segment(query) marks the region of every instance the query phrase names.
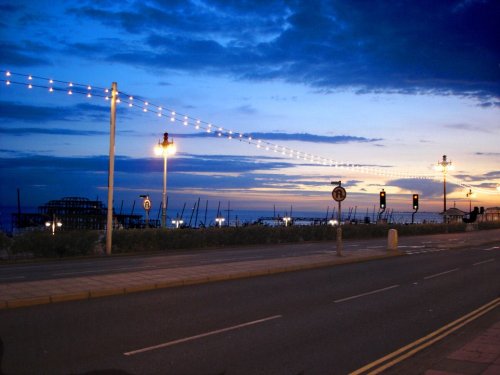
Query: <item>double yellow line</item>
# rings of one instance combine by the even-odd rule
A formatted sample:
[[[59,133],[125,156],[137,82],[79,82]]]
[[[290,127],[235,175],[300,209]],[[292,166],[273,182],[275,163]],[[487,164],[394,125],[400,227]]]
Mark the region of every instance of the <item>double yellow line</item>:
[[[378,374],[412,356],[422,350],[428,347],[469,323],[480,317],[490,311],[500,306],[500,297],[499,297],[485,305],[443,327],[435,331],[430,334],[415,341],[351,373],[349,375],[373,375]]]

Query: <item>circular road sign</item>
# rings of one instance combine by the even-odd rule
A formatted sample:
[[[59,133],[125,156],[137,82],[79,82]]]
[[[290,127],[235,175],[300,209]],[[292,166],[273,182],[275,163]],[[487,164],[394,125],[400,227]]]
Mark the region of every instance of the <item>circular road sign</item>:
[[[343,187],[339,186],[338,186],[333,189],[332,194],[333,199],[338,202],[343,201],[346,197],[346,191]]]
[[[151,208],[151,202],[147,197],[143,202],[143,206],[146,211],[149,211]]]

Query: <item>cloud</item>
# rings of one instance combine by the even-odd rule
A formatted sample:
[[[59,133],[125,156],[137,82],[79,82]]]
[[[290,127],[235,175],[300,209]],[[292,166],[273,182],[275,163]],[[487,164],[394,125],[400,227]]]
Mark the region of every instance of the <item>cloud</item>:
[[[500,152],[476,152],[475,155],[482,156],[486,156],[490,157],[488,156],[498,157],[500,156]]]
[[[292,163],[269,157],[256,157],[232,155],[194,155],[182,153],[169,160],[169,173],[192,173],[196,172],[215,173],[246,173],[264,169],[269,170],[293,167]],[[6,157],[0,158],[0,168],[6,170],[24,168],[63,170],[73,170],[94,172],[107,171],[108,167],[108,155],[83,157],[61,157],[21,153],[15,157]],[[117,172],[130,173],[161,173],[163,169],[163,160],[156,158],[134,158],[123,156],[115,156],[115,168]],[[1,150],[5,152],[9,150]]]
[[[0,157],[1,182],[0,193],[5,197],[12,197],[17,188],[32,192],[29,200],[39,204],[44,201],[70,195],[76,196],[95,197],[107,185],[108,167],[108,156],[102,155],[83,157],[64,157],[12,152],[4,149],[0,151],[4,157]],[[294,164],[278,158],[217,155],[200,155],[180,154],[169,160],[168,170],[169,176],[168,184],[170,193],[174,191],[185,193],[192,189],[209,193],[234,189],[239,194],[250,189],[267,188],[269,182],[259,177],[266,177],[258,171],[270,171],[277,169],[292,168]],[[148,192],[161,191],[163,160],[156,158],[134,158],[122,156],[115,156],[115,185],[117,192],[127,190]],[[288,176],[275,173],[277,186],[285,184],[290,188],[295,186]]]
[[[253,106],[249,105],[243,105],[237,108],[236,107],[236,111],[242,113],[242,114],[253,115],[257,113],[257,111]]]
[[[251,135],[253,139],[259,139],[271,141],[296,141],[316,143],[342,144],[349,143],[369,143],[381,141],[383,139],[377,138],[375,139],[362,137],[342,135],[336,136],[325,136],[306,133],[252,133]],[[214,137],[214,133],[201,132],[201,133],[180,134],[176,135],[177,137],[188,138],[197,138]]]
[[[33,51],[18,44],[2,41],[0,44],[0,49],[3,51],[0,55],[0,64],[3,66],[20,66],[24,67],[33,66],[38,66],[45,65],[47,61],[33,53]]]
[[[0,134],[10,135],[17,136],[23,136],[31,134],[61,135],[80,136],[95,136],[108,135],[110,132],[98,131],[84,130],[80,130],[57,128],[0,128]]]
[[[69,121],[77,119],[98,120],[102,121],[105,116],[109,116],[109,107],[86,103],[81,103],[66,107],[58,106],[51,106],[29,105],[8,101],[0,101],[0,122],[20,122],[41,124],[56,121]]]
[[[449,124],[444,126],[448,128],[461,131],[480,132],[485,133],[492,133],[491,129],[475,125],[462,123],[460,124]]]
[[[484,177],[487,178],[500,178],[500,170],[496,171],[492,171],[484,174]]]
[[[443,192],[443,187],[442,182],[437,181],[433,180],[411,179],[398,179],[396,180],[391,180],[386,183],[387,186],[395,186],[413,193],[418,193],[427,199],[428,198],[436,198],[442,196]],[[460,185],[458,185],[448,182],[447,185],[447,189],[448,193],[463,189]]]
[[[68,14],[93,20],[143,39],[145,46],[110,51],[108,60],[149,67],[231,75],[238,78],[258,80],[279,78],[291,82],[298,82],[325,89],[356,87],[362,92],[384,91],[415,94],[423,91],[444,94],[472,95],[488,103],[495,103],[500,93],[499,67],[500,53],[498,46],[500,7],[497,1],[482,1],[453,6],[447,2],[424,3],[409,1],[388,3],[382,0],[366,2],[330,2],[318,0],[305,2],[268,1],[254,3],[226,1],[212,1],[210,7],[194,2],[175,2],[166,6],[161,2],[133,3],[131,7],[119,9],[94,4],[71,8]]]

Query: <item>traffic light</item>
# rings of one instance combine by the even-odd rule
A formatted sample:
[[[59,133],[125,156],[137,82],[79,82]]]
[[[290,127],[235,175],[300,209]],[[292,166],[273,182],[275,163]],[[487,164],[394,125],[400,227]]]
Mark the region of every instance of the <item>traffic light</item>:
[[[418,210],[419,206],[419,195],[417,194],[413,194],[413,208],[414,210]]]
[[[383,189],[380,193],[380,207],[381,209],[385,209],[386,207],[386,194],[384,190]]]

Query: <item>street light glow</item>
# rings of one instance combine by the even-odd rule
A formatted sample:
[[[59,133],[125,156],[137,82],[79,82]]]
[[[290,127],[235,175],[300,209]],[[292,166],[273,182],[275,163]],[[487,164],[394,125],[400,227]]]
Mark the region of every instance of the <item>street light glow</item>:
[[[181,219],[175,219],[177,220],[172,220],[172,225],[173,223],[176,227],[177,228],[178,228],[185,222]]]
[[[57,228],[61,228],[63,224],[58,219],[57,221],[55,215],[53,215],[53,217],[52,221],[48,221],[44,223],[47,228],[51,228],[52,235],[55,235],[55,229]]]
[[[225,220],[225,218],[223,217],[217,217],[215,220],[219,226],[220,228],[222,225],[222,224]]]

